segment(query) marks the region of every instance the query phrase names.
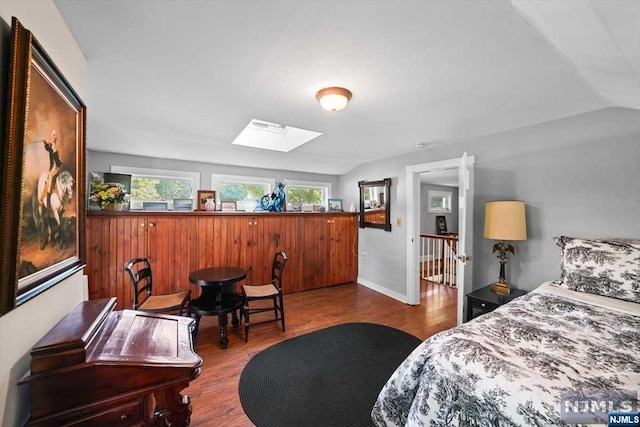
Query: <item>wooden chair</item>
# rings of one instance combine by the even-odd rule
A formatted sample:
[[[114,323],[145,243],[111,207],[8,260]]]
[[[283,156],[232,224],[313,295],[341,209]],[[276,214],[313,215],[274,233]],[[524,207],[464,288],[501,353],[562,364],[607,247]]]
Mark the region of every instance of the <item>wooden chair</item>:
[[[243,285],[242,290],[244,301],[244,306],[241,313],[244,317],[245,329],[245,341],[248,341],[249,328],[259,324],[273,322],[281,320],[282,326],[282,331],[285,332],[285,320],[283,302],[283,292],[282,288],[284,267],[288,259],[285,252],[276,252],[272,265],[272,278],[271,283],[263,285]],[[255,322],[250,322],[250,315],[270,311],[274,311],[274,318]],[[273,301],[273,306],[264,306],[251,308],[251,302],[270,299]]]
[[[156,295],[152,295],[152,273],[150,264],[147,258],[134,258],[124,267],[130,276],[133,288],[133,309],[142,311],[158,313],[162,312],[165,313],[179,312],[181,316],[190,299],[190,290],[170,294]],[[143,300],[140,296],[144,294]]]

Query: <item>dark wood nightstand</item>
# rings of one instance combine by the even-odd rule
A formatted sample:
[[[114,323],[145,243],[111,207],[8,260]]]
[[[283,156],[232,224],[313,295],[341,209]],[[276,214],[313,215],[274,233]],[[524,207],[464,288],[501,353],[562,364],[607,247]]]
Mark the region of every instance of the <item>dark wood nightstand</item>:
[[[467,294],[467,321],[468,321],[479,315],[493,311],[498,307],[509,302],[518,297],[527,294],[527,291],[512,288],[510,294],[499,294],[494,291],[490,285],[484,287],[471,292]],[[474,308],[480,311],[474,316]]]

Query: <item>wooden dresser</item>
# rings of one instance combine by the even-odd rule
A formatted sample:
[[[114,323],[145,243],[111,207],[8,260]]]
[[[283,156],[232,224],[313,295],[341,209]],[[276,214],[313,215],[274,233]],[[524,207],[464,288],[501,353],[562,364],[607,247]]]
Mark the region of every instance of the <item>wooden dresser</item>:
[[[116,298],[85,301],[65,317],[32,348],[31,372],[19,383],[31,389],[31,416],[26,425],[33,426],[91,426],[98,425],[121,426],[185,426],[189,424],[192,409],[188,397],[180,394],[200,373],[201,359],[193,350],[191,332],[194,322],[191,318],[153,314],[130,310],[114,311]]]

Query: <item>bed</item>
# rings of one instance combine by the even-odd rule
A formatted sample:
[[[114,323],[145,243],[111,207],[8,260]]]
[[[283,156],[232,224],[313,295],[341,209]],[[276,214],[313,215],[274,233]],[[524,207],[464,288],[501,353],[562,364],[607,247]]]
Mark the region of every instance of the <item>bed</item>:
[[[640,382],[640,245],[626,241],[578,239],[564,236],[555,239],[561,250],[561,276],[557,281],[544,283],[533,291],[469,322],[431,337],[418,346],[396,370],[381,391],[372,411],[372,419],[377,426],[559,426],[570,425],[569,421],[591,416],[590,422],[607,422],[596,412],[580,413],[581,409],[567,404],[567,398],[593,391],[603,391],[607,397],[619,393],[622,399],[632,399],[633,409],[637,410],[637,396]]]

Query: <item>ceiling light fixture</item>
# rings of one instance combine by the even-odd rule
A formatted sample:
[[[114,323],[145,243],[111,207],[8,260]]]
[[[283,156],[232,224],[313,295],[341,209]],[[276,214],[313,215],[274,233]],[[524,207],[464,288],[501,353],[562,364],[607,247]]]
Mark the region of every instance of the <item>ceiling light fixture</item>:
[[[347,89],[339,87],[328,87],[317,92],[316,97],[324,110],[331,111],[339,111],[345,108],[348,102],[352,97],[352,93]]]

